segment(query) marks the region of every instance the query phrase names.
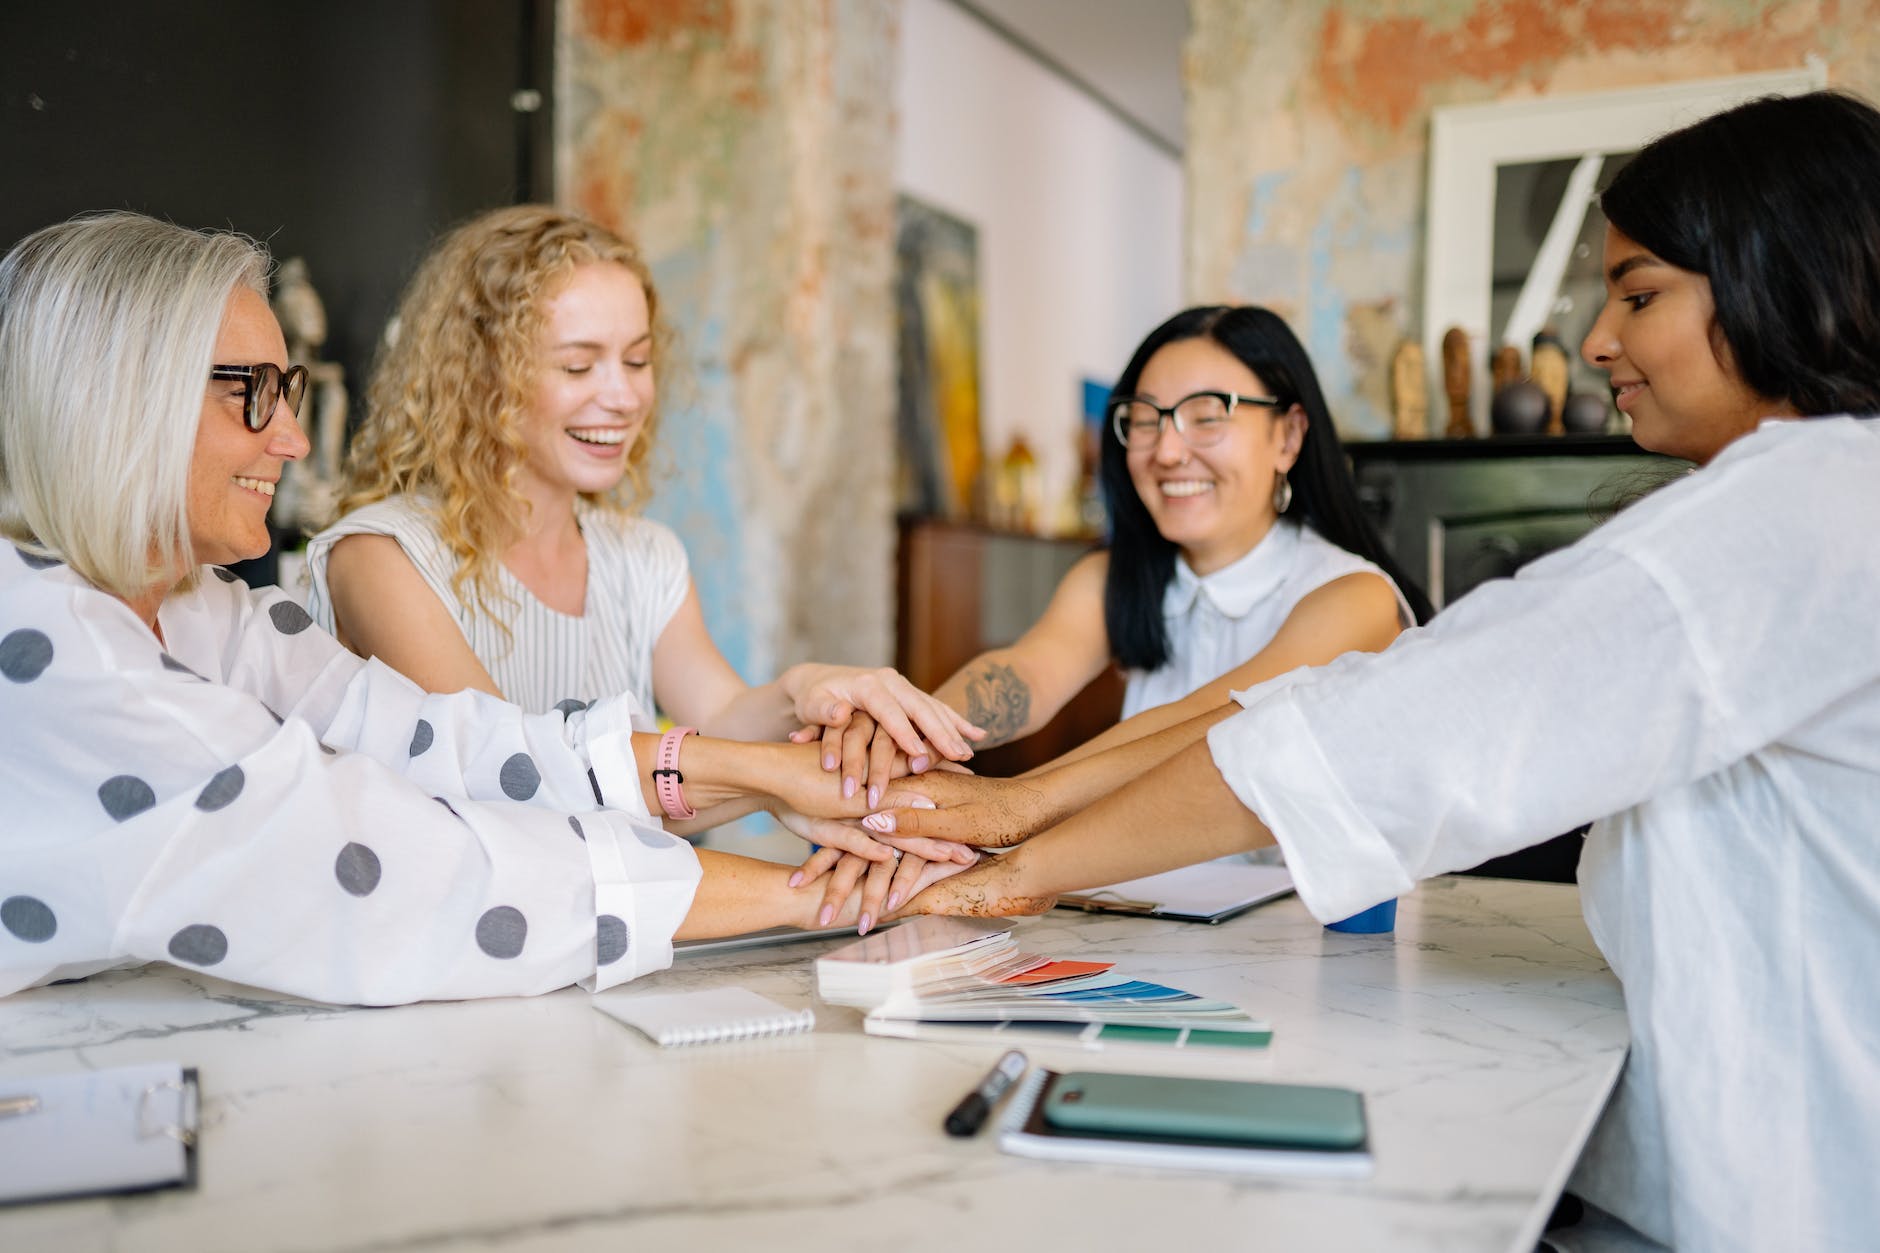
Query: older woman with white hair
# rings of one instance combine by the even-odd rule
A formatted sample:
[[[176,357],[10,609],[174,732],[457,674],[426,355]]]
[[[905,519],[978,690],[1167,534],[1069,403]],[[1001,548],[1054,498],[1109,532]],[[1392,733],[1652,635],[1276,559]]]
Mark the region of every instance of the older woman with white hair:
[[[0,762],[0,994],[125,964],[165,959],[235,980],[329,1001],[380,1003],[605,987],[668,964],[674,939],[809,922],[822,894],[787,886],[789,868],[690,847],[653,823],[652,805],[676,820],[709,820],[711,807],[761,795],[827,817],[858,817],[809,745],[740,743],[657,735],[631,696],[535,717],[485,694],[428,695],[393,671],[350,654],[277,589],[249,589],[220,565],[267,550],[266,514],[283,466],[308,451],[295,414],[305,388],[264,297],[268,257],[241,236],[191,231],[131,214],[105,214],[48,228],[23,239],[0,263],[0,536],[0,707],[13,732]],[[882,862],[871,874],[944,875]]]

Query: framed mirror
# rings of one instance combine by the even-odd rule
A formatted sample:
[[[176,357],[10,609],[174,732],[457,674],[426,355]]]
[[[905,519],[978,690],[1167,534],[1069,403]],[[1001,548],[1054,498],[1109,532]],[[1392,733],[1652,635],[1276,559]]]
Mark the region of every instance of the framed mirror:
[[[1576,364],[1579,344],[1604,295],[1598,262],[1605,224],[1591,200],[1635,151],[1655,136],[1750,99],[1771,94],[1800,94],[1826,86],[1825,66],[1815,63],[1793,70],[1693,81],[1652,88],[1439,108],[1432,115],[1422,338],[1428,372],[1432,430],[1441,432],[1448,417],[1440,348],[1446,331],[1459,326],[1470,336],[1471,424],[1478,435],[1488,432],[1489,360],[1512,330],[1525,360],[1534,330],[1553,326]],[[1575,365],[1573,387],[1604,393],[1604,376]]]

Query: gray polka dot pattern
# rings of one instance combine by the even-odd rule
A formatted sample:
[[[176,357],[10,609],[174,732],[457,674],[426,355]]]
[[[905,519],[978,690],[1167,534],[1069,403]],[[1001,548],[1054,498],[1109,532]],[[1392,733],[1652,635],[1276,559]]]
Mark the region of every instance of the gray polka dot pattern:
[[[640,841],[648,849],[659,850],[669,849],[682,842],[677,836],[648,830],[636,825],[632,828]]]
[[[496,906],[485,912],[478,920],[475,934],[478,947],[490,957],[500,959],[513,959],[521,954],[526,940],[527,928],[526,920],[520,911],[510,906]]]
[[[584,830],[578,820],[571,814],[568,818],[569,825],[576,836],[584,841],[586,838]]]
[[[240,581],[238,576],[226,569],[221,567],[211,567],[217,577],[226,583],[234,584]]]
[[[30,568],[36,570],[43,570],[59,566],[64,563],[58,558],[31,553],[15,545],[15,550],[23,563]]]
[[[212,778],[195,800],[195,807],[205,812],[215,812],[232,803],[242,792],[245,782],[244,773],[238,765],[232,765]]]
[[[419,719],[416,724],[407,755],[415,757],[424,753],[432,744],[434,740],[434,732],[432,726],[427,720]]]
[[[47,634],[34,629],[22,628],[8,633],[0,642],[0,673],[15,683],[25,683],[37,679],[49,665],[53,656],[53,646]]]
[[[356,842],[350,842],[344,846],[336,858],[335,873],[340,886],[351,895],[361,897],[369,895],[379,884],[382,872],[381,861],[371,848]]]
[[[15,895],[0,903],[0,926],[18,939],[32,943],[40,943],[51,939],[57,931],[57,919],[51,908],[37,898],[23,895]]]
[[[597,966],[610,965],[625,955],[629,946],[629,929],[621,918],[611,915],[602,915],[597,918]]]
[[[313,624],[313,620],[306,610],[295,602],[283,600],[270,605],[268,612],[273,624],[279,632],[285,635],[299,634]]]
[[[105,810],[114,819],[121,822],[155,806],[154,792],[148,784],[134,776],[120,775],[108,780],[98,788],[98,797]]]
[[[506,760],[501,768],[499,780],[503,792],[513,800],[526,801],[533,797],[540,786],[541,779],[538,769],[527,753],[516,753]]]
[[[169,956],[178,961],[205,967],[212,966],[223,960],[227,953],[228,945],[226,936],[219,928],[204,924],[194,924],[183,928],[174,934],[168,945]]]
[[[567,698],[556,703],[553,708],[562,714],[565,721],[575,712],[582,711],[589,707],[589,703],[572,698]]]

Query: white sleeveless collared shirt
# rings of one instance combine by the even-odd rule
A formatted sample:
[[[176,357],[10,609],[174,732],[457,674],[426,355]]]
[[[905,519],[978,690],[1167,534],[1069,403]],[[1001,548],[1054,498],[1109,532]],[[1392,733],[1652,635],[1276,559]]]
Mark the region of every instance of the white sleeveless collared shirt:
[[[1253,549],[1224,568],[1204,577],[1196,575],[1183,557],[1177,556],[1174,575],[1165,590],[1163,610],[1172,652],[1166,664],[1152,671],[1130,670],[1121,714],[1123,718],[1184,697],[1264,650],[1302,598],[1331,581],[1352,573],[1370,572],[1390,580],[1377,565],[1334,544],[1301,523],[1281,517]],[[1414,625],[1415,618],[1394,582],[1402,625]]]

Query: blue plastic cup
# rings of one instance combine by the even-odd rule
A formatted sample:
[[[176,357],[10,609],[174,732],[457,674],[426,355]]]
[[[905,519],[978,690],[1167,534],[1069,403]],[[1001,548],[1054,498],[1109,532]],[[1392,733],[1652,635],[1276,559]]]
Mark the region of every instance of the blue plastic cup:
[[[1388,933],[1394,930],[1397,902],[1396,898],[1392,898],[1343,920],[1326,924],[1327,929],[1340,932],[1356,934],[1371,934]]]

